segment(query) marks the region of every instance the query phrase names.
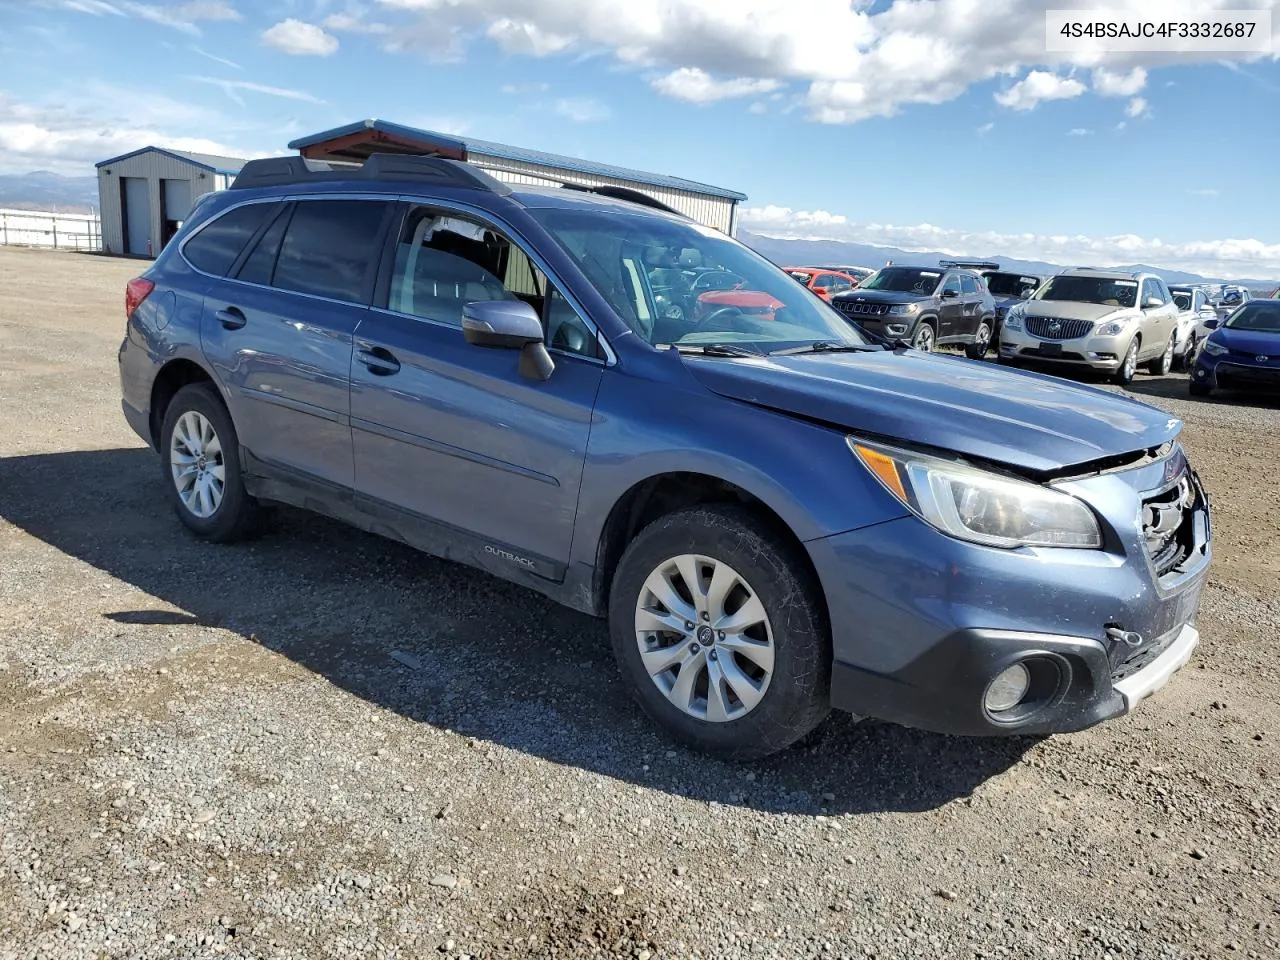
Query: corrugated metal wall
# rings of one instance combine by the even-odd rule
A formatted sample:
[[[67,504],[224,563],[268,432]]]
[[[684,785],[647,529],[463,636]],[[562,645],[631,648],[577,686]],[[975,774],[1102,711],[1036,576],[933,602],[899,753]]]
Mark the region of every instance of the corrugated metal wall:
[[[633,181],[588,175],[565,169],[542,166],[472,153],[468,158],[473,163],[485,169],[498,179],[508,183],[547,187],[549,182],[538,174],[590,186],[619,186],[642,191],[703,224],[732,235],[736,226],[734,213],[736,204],[732,201],[718,197],[637,183]]]
[[[192,203],[202,195],[225,186],[226,178],[186,161],[155,151],[150,151],[98,169],[103,252],[120,255],[125,254],[124,215],[121,193],[121,177],[134,177],[147,179],[150,202],[150,234],[153,255],[159,254],[162,229],[161,179],[189,180]]]

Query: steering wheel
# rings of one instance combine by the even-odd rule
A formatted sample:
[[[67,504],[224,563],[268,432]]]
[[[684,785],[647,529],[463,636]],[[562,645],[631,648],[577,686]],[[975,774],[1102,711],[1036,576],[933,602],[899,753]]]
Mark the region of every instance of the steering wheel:
[[[745,278],[729,271],[720,270],[704,273],[695,280],[692,289],[695,294],[717,290],[725,290],[743,286],[746,282]]]
[[[735,319],[744,315],[740,308],[733,306],[722,306],[703,317],[695,322],[696,328],[700,329],[708,327],[714,323],[731,317]]]

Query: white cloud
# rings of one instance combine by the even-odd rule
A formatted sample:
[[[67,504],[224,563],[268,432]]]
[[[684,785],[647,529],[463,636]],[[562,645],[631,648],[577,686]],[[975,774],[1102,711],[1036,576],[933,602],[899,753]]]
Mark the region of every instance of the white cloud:
[[[24,101],[0,92],[0,154],[5,172],[51,171],[67,175],[92,175],[95,162],[150,145],[230,156],[249,157],[267,154],[244,143],[220,137],[232,127],[216,114],[187,102],[144,92],[91,83],[72,90],[52,91],[41,101]],[[252,137],[258,143],[274,142],[273,136]]]
[[[519,84],[505,84],[500,88],[500,92],[507,95],[524,95],[540,93],[545,93],[550,89],[550,85],[546,83],[521,83]]]
[[[976,132],[981,136],[984,136],[990,133],[995,127],[995,122],[988,122],[978,127]]]
[[[303,91],[262,84],[250,81],[232,80],[203,76],[191,76],[191,80],[219,87],[237,104],[244,106],[244,100],[239,96],[240,92],[251,92],[273,97],[315,104],[323,104],[325,101]]]
[[[1189,188],[1185,191],[1188,195],[1213,198],[1220,196],[1220,191],[1213,188],[1205,188],[1195,189]]]
[[[763,101],[754,101],[749,105],[748,110],[751,114],[760,115],[766,114],[768,111],[768,104]]]
[[[1067,99],[1079,96],[1086,91],[1085,85],[1076,79],[1069,77],[1062,77],[1046,71],[1035,70],[1030,72],[1025,78],[1006,90],[995,94],[994,99],[999,105],[1018,111],[1030,111],[1044,101]]]
[[[240,19],[240,14],[230,3],[223,0],[192,0],[177,4],[142,3],[135,0],[53,0],[51,5],[67,10],[95,15],[111,15],[137,18],[199,36],[200,31],[196,24],[201,21],[227,21]]]
[[[1105,68],[1095,69],[1092,74],[1092,89],[1102,96],[1115,97],[1125,97],[1135,95],[1145,87],[1147,80],[1147,71],[1141,67],[1136,67],[1127,73],[1114,72]]]
[[[1148,101],[1142,97],[1135,97],[1129,101],[1126,110],[1126,116],[1130,118],[1139,118],[1149,115],[1150,110]]]
[[[237,70],[242,69],[240,64],[227,58],[222,57],[208,52],[198,46],[192,46],[192,51],[212,61],[224,66]]]
[[[366,21],[351,13],[338,13],[327,16],[323,22],[323,27],[327,29],[342,32],[359,33],[373,35],[385,35],[391,32],[391,28],[388,24],[376,21]]]
[[[780,82],[772,79],[739,78],[718,80],[700,68],[683,67],[655,79],[651,83],[654,89],[668,96],[698,104],[706,104],[725,99],[754,96],[772,92],[780,86]]]
[[[1142,263],[1230,278],[1259,278],[1280,275],[1280,243],[1269,244],[1255,239],[1227,239],[1168,243],[1131,234],[1100,237],[962,231],[930,224],[902,225],[851,222],[845,216],[825,211],[797,211],[782,206],[743,208],[740,221],[745,230],[758,234],[789,239],[846,241],[898,248],[910,252],[936,252],[954,256],[1002,256],[1065,265],[1089,264],[1103,266]]]
[[[543,57],[562,52],[574,42],[573,36],[550,32],[542,29],[536,23],[508,18],[502,18],[492,23],[486,31],[487,36],[508,52]]]
[[[327,33],[320,26],[292,18],[288,18],[263,31],[261,38],[265,44],[287,54],[303,56],[328,56],[337,51],[339,44],[337,38]]]
[[[1037,95],[1037,73],[1057,80],[1043,93],[1079,97],[1086,84],[1069,76],[1073,69],[1085,72],[1096,95],[1133,97],[1146,85],[1146,74],[1172,62],[1162,53],[1045,52],[1044,11],[1049,6],[1083,6],[1083,0],[885,0],[875,4],[845,0],[735,0],[728,15],[725,0],[379,0],[378,8],[388,16],[410,13],[435,45],[457,58],[474,37],[487,35],[507,48],[543,56],[563,52],[605,52],[622,64],[656,69],[668,75],[681,69],[698,70],[711,77],[808,84],[802,103],[813,119],[828,123],[850,123],[873,117],[891,116],[909,105],[947,103],[978,84],[1018,80],[1018,91],[1003,96],[1025,110],[1054,97]],[[1110,0],[1108,8],[1122,10],[1135,20],[1167,20],[1167,0]],[[1196,0],[1197,15],[1242,6],[1241,0]],[[1221,53],[1180,53],[1177,63],[1217,62]],[[1247,5],[1280,13],[1280,0],[1251,0]],[[417,49],[428,44],[427,36],[401,49]],[[1243,55],[1240,62],[1267,56]]]
[[[593,97],[581,96],[558,99],[555,104],[555,112],[559,115],[572,121],[581,123],[606,121],[612,117],[612,112],[608,105]]]
[[[1088,128],[1073,128],[1068,133],[1069,136],[1078,137],[1083,137],[1092,135],[1094,131]]]

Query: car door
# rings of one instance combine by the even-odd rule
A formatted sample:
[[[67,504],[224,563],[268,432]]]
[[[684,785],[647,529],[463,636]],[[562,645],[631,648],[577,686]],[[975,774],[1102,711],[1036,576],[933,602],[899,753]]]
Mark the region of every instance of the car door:
[[[960,275],[955,272],[948,272],[944,277],[940,294],[938,340],[944,341],[958,335],[957,331],[963,329],[964,301]]]
[[[516,580],[528,575],[561,580],[568,560],[594,404],[604,367],[596,332],[519,245],[494,223],[441,207],[404,204],[386,254],[378,300],[357,331],[352,372],[352,416],[357,502],[364,510],[401,522],[410,540],[431,551],[473,563]],[[514,298],[530,303],[541,314],[556,369],[545,382],[521,375],[518,350],[476,347],[465,341],[460,327],[464,304],[478,300]]]
[[[354,477],[350,423],[350,369],[353,333],[364,315],[372,293],[382,235],[392,204],[386,201],[358,199],[322,199],[283,204],[242,253],[226,276],[207,288],[201,329],[203,350],[227,390],[228,402],[241,442],[253,458],[296,479],[304,477],[350,490]]]
[[[962,295],[962,311],[959,325],[955,333],[959,337],[972,337],[976,332],[985,310],[985,303],[981,284],[976,276],[963,272],[960,276]]]

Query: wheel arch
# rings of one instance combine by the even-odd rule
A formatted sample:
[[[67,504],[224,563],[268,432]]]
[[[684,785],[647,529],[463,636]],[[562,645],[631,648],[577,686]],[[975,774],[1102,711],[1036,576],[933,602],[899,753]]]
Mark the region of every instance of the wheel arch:
[[[149,425],[152,443],[157,450],[161,449],[160,433],[168,406],[180,389],[194,383],[210,383],[216,386],[216,382],[208,370],[193,360],[184,357],[170,360],[158,372],[153,382],[150,398]]]

